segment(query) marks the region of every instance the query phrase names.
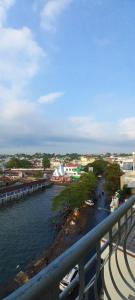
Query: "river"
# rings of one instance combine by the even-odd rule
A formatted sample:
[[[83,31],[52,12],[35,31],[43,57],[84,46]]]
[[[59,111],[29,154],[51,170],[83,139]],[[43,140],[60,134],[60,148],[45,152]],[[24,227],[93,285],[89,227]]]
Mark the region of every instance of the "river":
[[[32,195],[27,197],[23,200],[19,200],[18,202],[6,207],[0,208],[0,285],[8,281],[12,278],[21,270],[25,270],[28,265],[39,256],[42,254],[43,250],[48,248],[53,242],[56,234],[53,219],[56,214],[51,210],[52,202],[53,197],[62,191],[64,187],[55,185],[50,188],[41,192],[38,192]]]
[[[21,270],[25,271],[28,265],[34,260],[42,254],[44,250],[48,248],[53,242],[56,236],[55,225],[53,221],[54,217],[57,213],[52,212],[52,200],[54,196],[58,194],[63,190],[63,186],[54,186],[44,191],[36,193],[32,195],[25,198],[25,200],[18,201],[18,203],[14,203],[11,205],[0,209],[0,284],[7,282],[17,274]],[[97,202],[95,206],[91,208],[87,227],[85,230],[77,239],[94,227],[105,218],[109,214],[106,210],[106,195],[102,195],[103,185],[102,179],[99,183],[96,196],[97,198]]]

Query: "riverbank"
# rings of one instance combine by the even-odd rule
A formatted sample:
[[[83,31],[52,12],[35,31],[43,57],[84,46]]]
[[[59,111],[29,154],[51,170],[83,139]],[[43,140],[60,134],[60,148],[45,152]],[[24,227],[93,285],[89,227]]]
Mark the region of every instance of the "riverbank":
[[[20,271],[15,278],[11,281],[5,286],[0,287],[0,299],[1,299],[6,296],[25,283],[31,278],[35,275],[57,257],[62,253],[83,236],[88,224],[89,217],[90,211],[94,209],[87,206],[86,206],[82,208],[80,212],[70,213],[67,217],[65,223],[63,217],[63,223],[59,232],[58,233],[52,246],[47,249],[39,258],[30,265],[28,267],[26,272]]]

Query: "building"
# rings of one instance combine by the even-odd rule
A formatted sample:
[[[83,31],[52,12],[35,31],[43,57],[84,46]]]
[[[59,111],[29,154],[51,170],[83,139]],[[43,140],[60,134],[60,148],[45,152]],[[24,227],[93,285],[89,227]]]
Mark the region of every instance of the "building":
[[[65,175],[75,178],[80,178],[81,172],[81,166],[80,166],[77,164],[69,163],[70,164],[66,164],[64,167]]]
[[[54,158],[54,157],[50,159],[50,167],[53,169],[57,168],[57,166],[58,168],[61,162],[61,160],[57,158]]]
[[[127,185],[128,188],[131,189],[131,193],[134,194],[135,194],[135,171],[130,171],[132,172],[127,172],[121,176],[120,183],[120,188],[123,189],[124,185]]]
[[[81,156],[80,159],[80,163],[82,166],[86,166],[86,165],[94,162],[95,160],[95,158],[94,157],[86,156]]]

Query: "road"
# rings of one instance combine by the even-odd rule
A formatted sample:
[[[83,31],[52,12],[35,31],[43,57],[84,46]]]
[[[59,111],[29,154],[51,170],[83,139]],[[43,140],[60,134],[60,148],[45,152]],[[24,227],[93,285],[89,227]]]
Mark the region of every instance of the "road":
[[[98,224],[110,214],[109,209],[106,192],[105,194],[104,190],[104,186],[103,188],[104,182],[104,181],[102,178],[99,182],[97,190],[95,199],[96,203],[95,206],[90,208],[90,212],[89,217],[88,224],[87,228],[85,232],[86,233],[96,226]],[[77,294],[77,290],[74,290],[72,294],[70,294],[67,298],[67,300],[73,300],[76,298]],[[92,276],[92,273],[90,271],[88,275],[87,273],[86,281],[88,282],[90,277]],[[89,300],[94,300],[94,296],[92,292],[90,296],[89,294]],[[91,253],[89,257],[87,257],[87,261],[91,256]]]

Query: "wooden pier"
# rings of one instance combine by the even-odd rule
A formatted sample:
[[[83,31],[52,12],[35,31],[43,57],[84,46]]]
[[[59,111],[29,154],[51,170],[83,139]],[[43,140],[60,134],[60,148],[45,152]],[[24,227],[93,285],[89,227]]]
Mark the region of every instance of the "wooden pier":
[[[53,184],[49,181],[43,180],[37,180],[39,181],[35,181],[19,185],[17,185],[13,187],[9,187],[2,190],[0,190],[0,207],[2,204],[2,206],[13,201],[21,199],[28,195],[29,195],[37,191],[42,190],[51,186]]]

